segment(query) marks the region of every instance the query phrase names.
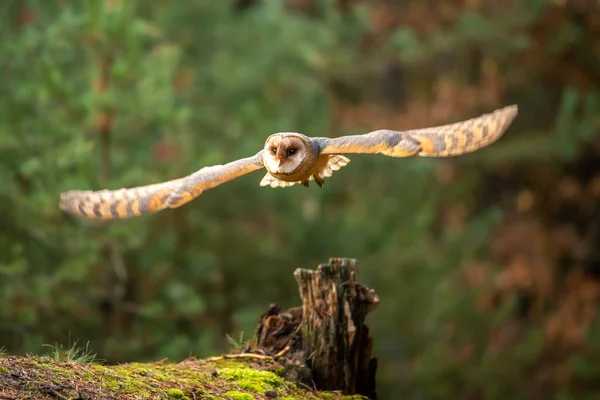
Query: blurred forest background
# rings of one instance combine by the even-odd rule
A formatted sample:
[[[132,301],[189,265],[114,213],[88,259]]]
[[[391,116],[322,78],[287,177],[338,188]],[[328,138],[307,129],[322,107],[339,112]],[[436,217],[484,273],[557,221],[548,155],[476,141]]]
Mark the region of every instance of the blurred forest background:
[[[593,0],[405,0],[385,1],[245,0],[229,1],[103,0],[3,0],[0,5],[0,343],[12,354],[45,353],[45,344],[85,344],[107,362],[212,356],[229,350],[227,336],[251,338],[256,323],[271,301],[289,307],[300,304],[292,271],[299,267],[311,268],[333,256],[356,257],[359,263],[358,279],[378,292],[382,304],[369,318],[379,362],[378,389],[382,399],[593,399],[600,397],[600,214],[600,6]],[[203,167],[255,154],[271,132],[297,131],[313,136],[335,136],[385,128],[408,129],[459,121],[517,102],[521,113],[501,141],[472,155],[442,159],[354,156],[350,165],[326,181],[324,188],[261,189],[259,172],[211,190],[183,208],[118,222],[98,223],[69,217],[57,209],[59,192],[72,189],[102,189],[143,185],[183,176]]]

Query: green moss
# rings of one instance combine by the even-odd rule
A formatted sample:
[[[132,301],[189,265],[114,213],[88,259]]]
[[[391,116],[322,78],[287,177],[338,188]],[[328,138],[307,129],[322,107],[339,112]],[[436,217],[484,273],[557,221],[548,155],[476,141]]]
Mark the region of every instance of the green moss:
[[[319,392],[319,397],[324,400],[366,400],[367,398],[363,396],[359,395],[347,395],[341,396],[337,393]],[[281,398],[278,400],[283,400],[286,398]]]
[[[235,366],[237,367],[230,367],[220,368],[218,371],[219,376],[230,381],[235,381],[239,388],[251,390],[256,393],[262,393],[266,390],[283,385],[283,379],[274,373],[269,371],[260,371],[245,367]]]
[[[81,372],[77,373],[79,376],[87,380],[89,380],[94,378],[94,374],[92,372],[84,371],[85,372]]]
[[[105,387],[112,390],[120,391],[134,394],[145,397],[151,395],[151,392],[145,384],[136,379],[132,379],[125,377],[121,377],[113,375],[112,376],[106,375],[102,377],[102,381]]]
[[[161,393],[157,388],[160,382],[177,382],[181,384],[189,384],[193,386],[205,382],[209,374],[204,371],[197,371],[193,369],[186,369],[176,364],[155,364],[130,363],[126,364],[108,367],[94,365],[92,369],[100,373],[103,386],[109,389],[131,393],[144,398]],[[172,389],[170,393],[170,398],[188,398],[186,397],[175,397],[180,394],[185,396],[182,392],[177,389]]]
[[[217,371],[219,377],[230,381],[236,385],[241,389],[245,389],[258,394],[262,394],[267,390],[283,385],[283,378],[272,372],[268,371],[258,371],[243,365],[229,364],[229,366],[220,368]],[[241,393],[246,397],[239,397],[245,399],[249,399],[254,398],[250,395]]]
[[[172,389],[168,389],[165,391],[165,395],[166,393],[168,399],[173,399],[190,400],[190,398],[184,394],[181,390],[173,388]]]
[[[242,389],[246,389],[252,391],[256,393],[263,393],[265,390],[263,386],[261,384],[243,380],[239,382],[238,381],[238,386]]]
[[[75,374],[73,370],[69,368],[69,363],[63,364],[60,362],[55,362],[45,357],[38,360],[32,360],[31,363],[40,367],[51,371],[57,375],[64,377],[72,378]]]
[[[254,400],[253,396],[249,394],[236,391],[230,391],[225,393],[225,396],[227,396],[231,399],[236,400]]]
[[[177,381],[181,383],[186,383],[193,384],[200,383],[206,380],[209,376],[208,372],[182,369],[179,365],[173,364],[164,364],[166,365],[154,364],[131,363],[126,365],[111,368],[111,370],[121,376],[128,377],[136,377],[143,380],[145,376],[161,382],[172,381]]]
[[[130,363],[115,365],[84,364],[71,362],[58,362],[42,358],[26,357],[1,363],[0,374],[15,370],[26,370],[29,381],[25,383],[24,390],[33,398],[42,398],[36,394],[43,393],[49,381],[63,388],[60,393],[67,398],[74,397],[84,388],[95,391],[101,397],[114,397],[114,390],[132,398],[161,398],[175,400],[190,400],[192,391],[199,391],[201,398],[208,400],[226,399],[233,400],[244,400],[263,399],[266,390],[277,389],[281,396],[279,400],[307,400],[311,399],[344,400],[358,400],[359,396],[343,396],[338,393],[313,393],[298,388],[292,382],[287,382],[275,372],[254,369],[247,360],[227,360],[215,362],[211,361],[193,360],[176,363]],[[19,390],[24,388],[20,383]]]

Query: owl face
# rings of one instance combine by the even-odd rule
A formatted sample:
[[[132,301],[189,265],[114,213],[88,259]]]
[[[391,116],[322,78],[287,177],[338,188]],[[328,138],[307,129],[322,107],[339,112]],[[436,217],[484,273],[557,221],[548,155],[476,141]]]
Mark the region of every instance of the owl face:
[[[292,133],[278,133],[272,135],[266,140],[264,150],[264,160],[266,169],[271,173],[275,174],[284,175],[295,173],[301,168],[305,161],[309,150],[307,142],[300,134]]]

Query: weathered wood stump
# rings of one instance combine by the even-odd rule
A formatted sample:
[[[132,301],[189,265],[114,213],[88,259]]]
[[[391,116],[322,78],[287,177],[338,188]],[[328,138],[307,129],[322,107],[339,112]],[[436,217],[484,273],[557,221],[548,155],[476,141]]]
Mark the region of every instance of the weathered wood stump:
[[[355,281],[356,260],[345,258],[331,258],[328,264],[320,264],[316,270],[298,269],[294,272],[299,288],[302,306],[283,311],[278,305],[272,304],[262,317],[255,335],[245,352],[262,353],[276,357],[283,364],[286,378],[318,390],[338,390],[345,394],[360,394],[376,400],[375,381],[377,360],[371,357],[372,344],[365,318],[368,313],[377,307],[379,300],[374,291]]]

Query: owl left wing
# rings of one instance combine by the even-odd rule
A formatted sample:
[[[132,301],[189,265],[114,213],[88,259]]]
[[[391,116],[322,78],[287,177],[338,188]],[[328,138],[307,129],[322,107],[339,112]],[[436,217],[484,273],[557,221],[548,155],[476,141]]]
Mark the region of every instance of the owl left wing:
[[[360,153],[381,154],[392,157],[422,156],[427,157],[445,157],[461,155],[472,152],[489,145],[501,137],[518,114],[518,105],[511,105],[471,119],[451,124],[407,131],[379,130],[361,135],[352,135],[335,138],[315,138],[320,150],[320,154],[339,154]]]
[[[254,156],[238,160],[222,165],[205,167],[185,177],[165,182],[132,188],[124,188],[116,190],[82,191],[69,191],[60,194],[59,208],[68,213],[81,217],[92,219],[108,220],[121,219],[151,213],[167,208],[177,208],[191,201],[205,191],[247,174],[263,168],[262,155],[263,149]]]

